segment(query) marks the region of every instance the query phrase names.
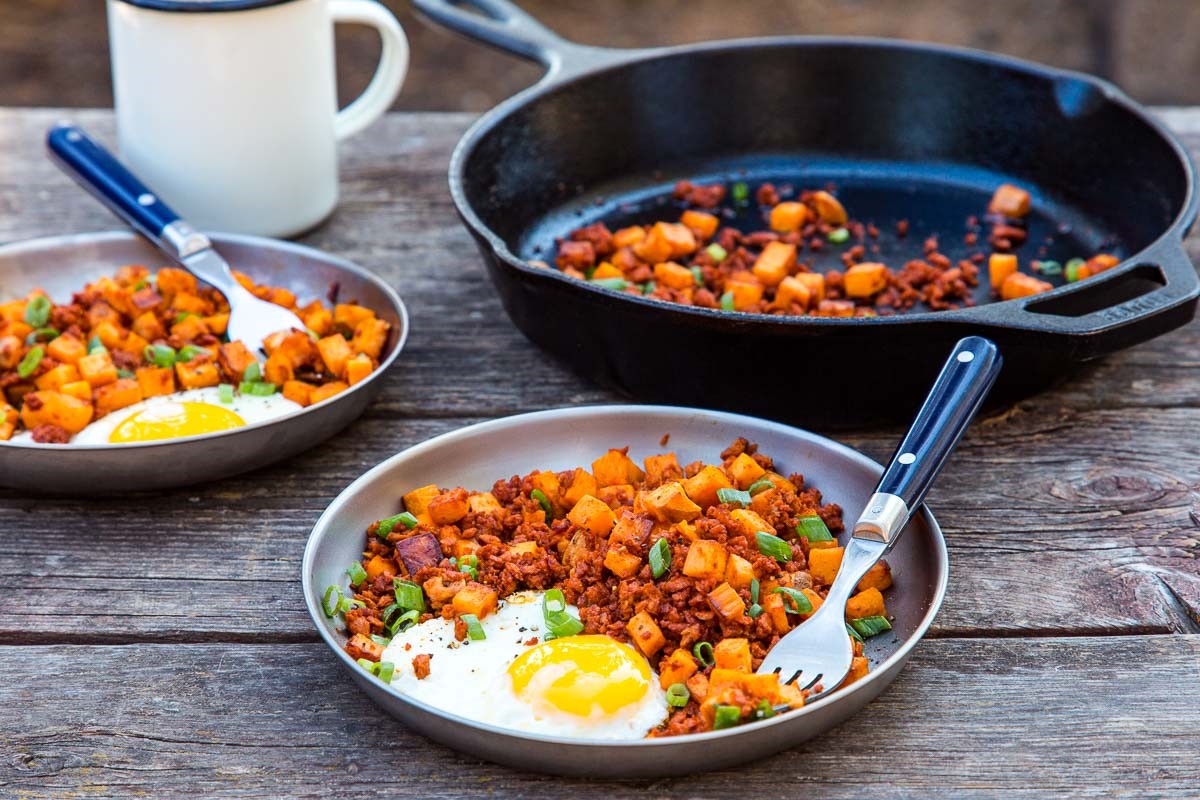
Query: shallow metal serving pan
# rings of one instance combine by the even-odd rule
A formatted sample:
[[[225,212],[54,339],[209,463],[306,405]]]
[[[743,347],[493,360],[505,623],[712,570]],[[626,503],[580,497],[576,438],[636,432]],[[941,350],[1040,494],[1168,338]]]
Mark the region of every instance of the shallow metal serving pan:
[[[0,487],[59,494],[90,495],[181,486],[228,477],[286,459],[330,437],[360,415],[382,386],[381,378],[403,348],[410,327],[405,306],[397,294],[377,276],[360,266],[314,249],[282,241],[246,236],[216,235],[213,242],[232,265],[258,282],[290,289],[304,302],[325,297],[331,285],[337,283],[340,299],[356,301],[372,309],[393,327],[377,370],[365,380],[330,399],[279,418],[224,432],[152,442],[114,445],[49,445],[0,442]],[[165,265],[164,256],[140,238],[124,231],[36,239],[0,247],[0,301],[23,296],[39,286],[59,303],[87,284],[125,264],[143,264],[153,269]]]
[[[883,470],[878,463],[829,439],[773,422],[734,414],[676,407],[615,405],[552,410],[504,418],[463,428],[405,450],[370,470],[342,492],[318,520],[307,544],[302,567],[305,602],[320,635],[357,684],[390,714],[424,735],[467,754],[526,770],[587,777],[642,778],[686,774],[732,766],[788,749],[835,726],[863,708],[896,677],[940,608],[948,581],[947,553],[941,531],[930,511],[922,506],[889,558],[896,582],[886,598],[895,631],[868,640],[873,672],[847,690],[830,695],[802,709],[762,722],[721,732],[625,742],[570,740],[498,728],[448,714],[405,696],[368,675],[341,649],[347,636],[321,610],[323,593],[331,583],[347,588],[346,568],[361,557],[366,527],[373,521],[400,512],[402,493],[429,483],[486,491],[497,478],[543,469],[561,470],[588,464],[609,448],[630,445],[633,458],[674,450],[681,463],[713,459],[739,435],[758,443],[782,473],[799,472],[831,502],[842,504],[847,519],[856,519]]]

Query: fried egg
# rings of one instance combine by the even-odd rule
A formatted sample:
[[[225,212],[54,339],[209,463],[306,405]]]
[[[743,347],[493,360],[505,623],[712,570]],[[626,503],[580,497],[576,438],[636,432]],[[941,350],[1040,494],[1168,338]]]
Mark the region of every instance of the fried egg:
[[[499,610],[480,621],[486,639],[455,641],[453,621],[436,618],[399,633],[386,648],[381,660],[395,664],[392,686],[403,693],[449,713],[499,727],[569,738],[604,739],[641,739],[668,716],[666,697],[647,660],[630,646],[603,635],[583,635],[542,641],[542,592],[518,592],[500,603]],[[431,654],[430,674],[418,681],[411,661],[419,654]],[[569,613],[578,617],[578,610],[568,606]]]

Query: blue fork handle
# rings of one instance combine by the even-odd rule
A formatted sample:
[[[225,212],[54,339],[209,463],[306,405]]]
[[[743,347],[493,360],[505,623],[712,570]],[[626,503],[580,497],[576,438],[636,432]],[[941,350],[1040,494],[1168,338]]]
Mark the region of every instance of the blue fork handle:
[[[91,138],[78,126],[64,123],[54,127],[47,133],[47,148],[58,165],[78,183],[130,226],[172,254],[178,256],[177,248],[164,239],[164,233],[171,224],[179,221],[180,217],[101,145]]]
[[[920,504],[996,380],[1002,365],[1002,358],[996,345],[988,339],[972,335],[961,340],[955,346],[911,427],[894,454],[854,531],[855,536],[893,543],[911,514]]]

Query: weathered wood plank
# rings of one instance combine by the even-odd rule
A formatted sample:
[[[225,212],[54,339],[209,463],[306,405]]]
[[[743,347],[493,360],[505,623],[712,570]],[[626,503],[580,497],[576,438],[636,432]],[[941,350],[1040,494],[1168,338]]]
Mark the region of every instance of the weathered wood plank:
[[[410,732],[379,710],[346,679],[322,645],[242,646],[0,647],[5,700],[0,706],[0,794],[22,798],[196,795],[206,797],[506,797],[549,798],[678,797],[781,796],[782,781],[806,796],[837,798],[955,797],[1187,797],[1200,783],[1200,766],[1195,757],[1200,721],[1200,636],[1107,638],[925,641],[895,685],[861,714],[820,740],[739,770],[689,777],[684,786],[674,782],[597,783],[524,775],[459,756]]]

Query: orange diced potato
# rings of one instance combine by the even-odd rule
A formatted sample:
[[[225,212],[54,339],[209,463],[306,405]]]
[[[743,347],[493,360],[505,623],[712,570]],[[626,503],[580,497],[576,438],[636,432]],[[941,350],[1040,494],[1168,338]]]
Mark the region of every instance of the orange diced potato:
[[[356,659],[361,658],[374,662],[380,661],[384,652],[384,647],[365,634],[360,633],[351,637],[346,646],[348,653]]]
[[[413,490],[403,495],[402,499],[404,504],[405,510],[417,516],[428,513],[431,502],[441,493],[435,484],[430,484]]]
[[[573,471],[571,483],[562,493],[561,504],[567,507],[574,507],[584,495],[595,495],[599,488],[591,473],[581,468],[577,468]]]
[[[495,512],[500,511],[502,507],[496,497],[490,492],[472,493],[468,498],[469,509],[473,513]]]
[[[638,556],[629,552],[623,544],[613,545],[611,541],[604,560],[604,566],[619,578],[629,578],[638,572],[642,565],[642,559]]]
[[[351,348],[342,334],[338,333],[320,339],[317,343],[317,347],[323,362],[330,373],[338,377],[344,377],[346,364],[352,355]]]
[[[188,389],[215,386],[220,383],[220,376],[216,364],[211,361],[194,360],[187,362],[177,362],[174,366],[178,383],[183,387]]]
[[[607,536],[615,524],[616,518],[614,513],[607,503],[591,495],[584,495],[574,506],[567,516],[568,520],[577,527],[585,530],[595,536]]]
[[[823,604],[824,600],[816,591],[810,588],[805,588],[800,591],[810,602],[812,606],[812,611],[807,613],[800,613],[801,619],[806,619],[812,616]]]
[[[55,338],[46,345],[46,354],[64,364],[76,364],[79,360],[87,355],[86,344],[78,338],[68,334],[64,334]]]
[[[352,336],[361,322],[375,317],[375,313],[367,308],[352,304],[337,304],[334,309],[333,316],[335,327],[347,335]]]
[[[1010,275],[1005,280],[1001,287],[1001,296],[1004,301],[1050,291],[1053,287],[1050,283],[1043,281],[1032,276],[1017,272]]]
[[[1018,260],[1016,254],[994,253],[989,256],[988,265],[990,281],[992,288],[998,291],[1009,276],[1017,272],[1018,268]]]
[[[814,580],[826,584],[832,584],[840,567],[844,552],[844,547],[835,547],[833,548],[815,549],[810,551],[808,555],[809,570]]]
[[[394,560],[377,554],[371,557],[365,564],[365,569],[368,579],[373,580],[382,575],[392,576],[396,575],[398,571]]]
[[[850,671],[840,685],[842,687],[849,685],[861,679],[867,675],[869,671],[869,663],[868,659],[862,656],[854,656],[852,660]]]
[[[1027,191],[1011,184],[1001,184],[995,191],[988,207],[989,213],[998,214],[1008,217],[1019,218],[1027,216],[1031,207],[1031,198]]]
[[[272,303],[291,309],[296,306],[296,296],[292,291],[283,287],[272,287],[267,298]]]
[[[641,497],[642,506],[657,519],[663,522],[673,523],[693,520],[702,515],[703,510],[688,497],[681,484],[677,482],[671,482],[663,485],[649,492],[643,493]]]
[[[748,638],[725,638],[715,645],[713,654],[716,669],[727,669],[750,673],[752,663],[750,647]]]
[[[783,597],[779,593],[765,592],[760,596],[760,602],[776,633],[783,635],[791,629],[791,621],[789,620]]]
[[[277,350],[269,356],[262,368],[263,377],[266,382],[281,386],[287,382],[294,379],[294,369],[289,358]]]
[[[871,567],[859,582],[856,589],[861,592],[869,588],[875,588],[881,592],[890,588],[893,584],[890,566],[886,561],[881,560]]]
[[[158,271],[155,281],[159,293],[165,297],[169,297],[179,293],[195,294],[198,290],[198,281],[192,274],[181,269],[173,268],[163,268]]]
[[[192,341],[205,334],[210,333],[202,317],[197,315],[187,316],[171,325],[170,330],[171,335],[176,336],[185,341]]]
[[[684,683],[698,672],[698,665],[692,654],[683,648],[678,648],[659,664],[660,685],[664,690],[676,683]]]
[[[775,528],[758,514],[750,509],[736,509],[731,512],[731,516],[737,524],[739,531],[752,540],[756,532],[763,532],[775,535]]]
[[[77,362],[77,367],[82,378],[95,388],[116,381],[118,377],[117,370],[111,359],[110,353],[106,351],[98,351],[80,358]]]
[[[810,196],[809,200],[815,208],[821,220],[830,224],[840,226],[845,225],[848,220],[847,214],[841,203],[831,194],[825,191],[817,191]]]
[[[695,285],[695,277],[691,270],[674,262],[663,262],[655,265],[653,272],[654,278],[657,283],[674,289],[686,289]]]
[[[644,479],[645,474],[622,450],[610,449],[606,454],[592,463],[592,473],[599,487],[639,483]]]
[[[38,390],[59,390],[61,386],[80,380],[80,375],[74,364],[68,363],[62,363],[46,371],[36,379],[35,384]]]
[[[93,405],[69,394],[52,391],[35,391],[24,395],[24,402],[20,415],[21,420],[27,429],[32,429],[42,425],[55,425],[74,435],[84,428],[91,421],[93,413]]]
[[[646,232],[644,228],[640,226],[630,226],[616,231],[613,235],[613,246],[617,249],[634,246],[646,238]]]
[[[228,312],[205,315],[202,319],[211,334],[222,337],[227,331],[230,314]]]
[[[690,255],[695,252],[698,246],[694,234],[686,225],[658,222],[652,228],[648,238],[652,239],[657,235],[663,239],[670,249],[668,258],[677,258]],[[666,261],[666,257],[655,261]]]
[[[455,489],[448,492],[440,493],[429,502],[427,510],[433,522],[439,525],[451,525],[462,519],[469,511],[469,504],[467,491],[460,489]]]
[[[246,369],[252,364],[258,362],[255,356],[242,341],[234,341],[225,344],[221,344],[218,350],[218,360],[221,366],[232,378],[236,382],[242,381]]]
[[[1098,254],[1087,260],[1084,266],[1086,270],[1086,274],[1080,276],[1081,278],[1095,275],[1117,266],[1120,262],[1119,258],[1110,254]]]
[[[756,576],[751,562],[736,554],[729,552],[725,574],[725,580],[736,589],[749,589],[752,581]]]
[[[875,262],[867,262],[853,265],[846,272],[844,276],[844,291],[848,297],[865,299],[873,296],[887,287],[887,268],[884,264]]]
[[[319,338],[330,334],[333,330],[334,323],[332,313],[328,310],[318,305],[314,307],[311,307],[300,315],[302,320],[307,328],[315,333]]]
[[[758,303],[762,300],[764,288],[761,283],[742,280],[731,280],[726,283],[726,291],[730,294],[734,309],[738,311],[747,311],[755,309]]]
[[[718,542],[710,540],[700,539],[690,544],[682,571],[685,575],[695,578],[706,578],[716,580],[723,580],[725,575],[728,557],[728,552],[725,546]]]
[[[706,465],[696,475],[683,481],[684,488],[689,497],[703,509],[718,505],[717,491],[722,488],[732,488],[732,483],[722,470],[712,465]]]
[[[451,546],[451,554],[458,559],[465,555],[471,555],[477,553],[481,546],[477,539],[456,539]]]
[[[6,441],[11,439],[15,432],[20,416],[18,410],[14,407],[5,402],[0,401],[0,441]]]
[[[846,607],[846,615],[850,620],[872,616],[886,616],[886,611],[883,596],[879,590],[873,587],[860,592],[849,598]]]
[[[717,613],[725,619],[730,620],[742,617],[745,612],[745,603],[737,592],[728,582],[720,584],[708,594],[709,602]]]
[[[759,465],[751,456],[745,453],[740,453],[729,465],[728,472],[739,489],[746,489],[766,474],[766,470]]]
[[[627,625],[627,630],[633,642],[640,652],[648,658],[653,657],[666,643],[665,637],[654,619],[647,612],[643,611],[634,615]]]
[[[125,338],[127,332],[121,326],[114,321],[110,320],[104,320],[93,327],[91,333],[94,338],[98,338],[105,347],[109,349],[119,349]]]
[[[142,394],[143,398],[171,394],[175,391],[175,373],[170,367],[140,367],[135,372],[136,379]]]
[[[703,240],[710,239],[717,231],[719,224],[718,216],[708,213],[689,209],[683,212],[679,222],[690,229],[695,236]]]
[[[798,231],[805,225],[808,219],[808,208],[800,202],[786,201],[778,204],[772,208],[769,218],[769,223],[771,230],[782,233]]]
[[[518,555],[526,555],[535,556],[540,549],[536,541],[524,541],[510,544],[507,548],[508,552]]]
[[[347,382],[352,386],[366,379],[374,371],[374,364],[370,356],[360,353],[347,361],[346,368],[346,374]]]
[[[354,352],[368,355],[373,359],[380,359],[391,325],[383,320],[372,317],[362,321],[356,326],[350,346]]]
[[[802,272],[792,276],[798,281],[806,286],[809,291],[809,302],[814,303],[819,302],[825,298],[825,279],[824,274],[812,272]]]
[[[114,382],[98,388],[94,392],[95,413],[97,417],[102,417],[113,411],[132,405],[143,400],[141,388],[137,379],[123,378]]]
[[[166,338],[167,332],[159,318],[151,311],[146,311],[135,318],[132,324],[133,331],[143,338],[151,341]]]
[[[170,303],[171,309],[181,314],[186,313],[194,315],[201,319],[214,311],[211,301],[192,293],[179,293],[172,298]]]
[[[658,485],[669,479],[682,476],[682,472],[674,452],[645,457],[644,461],[646,482],[652,485]]]
[[[767,244],[754,263],[752,270],[753,274],[764,284],[768,286],[777,286],[795,266],[796,260],[796,245],[775,241]]]
[[[806,310],[812,299],[812,293],[807,283],[802,280],[797,276],[788,276],[781,281],[776,290],[776,294],[772,304],[776,308],[787,309],[794,304]]]
[[[692,698],[698,702],[703,703],[708,693],[709,683],[707,676],[702,673],[698,673],[687,679],[686,685]]]
[[[596,280],[611,278],[620,278],[624,277],[623,271],[610,262],[605,261],[596,267],[591,277]]]
[[[482,584],[472,581],[454,595],[452,605],[455,613],[459,615],[466,614],[474,614],[480,621],[498,608],[498,595],[494,590]]]
[[[302,406],[307,406],[311,404],[311,398],[314,387],[307,383],[296,380],[289,380],[284,383],[282,387],[282,394],[285,398]]]
[[[347,383],[340,381],[333,381],[313,388],[310,394],[310,404],[317,404],[349,388]]]
[[[59,388],[60,392],[77,398],[89,403],[92,401],[93,391],[91,385],[84,380],[79,380],[71,383],[65,384]]]
[[[538,490],[542,492],[550,503],[554,506],[559,505],[560,487],[560,483],[557,473],[549,471],[540,471],[531,475],[531,490]]]

